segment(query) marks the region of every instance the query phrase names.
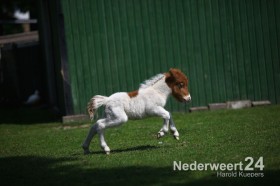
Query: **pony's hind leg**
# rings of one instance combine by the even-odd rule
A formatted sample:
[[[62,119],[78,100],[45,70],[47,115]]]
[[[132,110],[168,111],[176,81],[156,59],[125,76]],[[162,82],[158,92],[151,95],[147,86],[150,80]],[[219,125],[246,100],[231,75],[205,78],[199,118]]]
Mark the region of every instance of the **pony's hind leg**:
[[[106,114],[107,116],[105,120],[98,124],[98,129],[97,129],[99,136],[100,144],[101,148],[105,151],[106,154],[110,154],[110,149],[105,140],[104,133],[105,129],[108,128],[115,127],[120,125],[128,120],[128,118],[126,114],[123,109],[119,108],[108,108]]]
[[[102,119],[100,120],[99,120],[95,123],[97,124],[92,125],[92,126],[89,131],[87,136],[83,144],[82,145],[83,151],[84,149],[84,154],[88,154],[90,153],[89,148],[90,143],[94,136],[95,135],[96,135],[98,131],[97,132],[97,127],[98,127],[97,123],[101,123],[101,122],[106,119]]]

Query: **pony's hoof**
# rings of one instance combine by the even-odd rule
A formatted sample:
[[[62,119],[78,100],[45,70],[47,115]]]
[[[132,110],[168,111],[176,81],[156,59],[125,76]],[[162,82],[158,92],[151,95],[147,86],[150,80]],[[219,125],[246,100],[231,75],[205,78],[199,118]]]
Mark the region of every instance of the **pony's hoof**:
[[[157,137],[158,140],[161,136],[158,132]]]
[[[90,154],[90,151],[84,151],[84,155],[86,155]]]
[[[179,140],[179,136],[175,136],[173,137],[177,140]]]
[[[163,135],[164,137],[164,132],[158,132],[157,137],[158,139],[162,137]]]
[[[82,147],[84,151],[84,155],[90,154],[90,152],[89,148],[85,147],[82,146]]]
[[[107,145],[105,148],[104,146],[104,150],[107,156],[108,155],[110,154],[110,149]]]

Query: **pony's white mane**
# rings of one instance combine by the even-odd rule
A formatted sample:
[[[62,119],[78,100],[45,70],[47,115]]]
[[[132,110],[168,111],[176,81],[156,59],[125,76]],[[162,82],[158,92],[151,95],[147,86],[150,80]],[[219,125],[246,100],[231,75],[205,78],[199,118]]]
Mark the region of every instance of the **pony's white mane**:
[[[154,85],[155,84],[164,77],[166,76],[163,74],[158,74],[149,79],[145,81],[140,85],[140,89],[144,89]]]

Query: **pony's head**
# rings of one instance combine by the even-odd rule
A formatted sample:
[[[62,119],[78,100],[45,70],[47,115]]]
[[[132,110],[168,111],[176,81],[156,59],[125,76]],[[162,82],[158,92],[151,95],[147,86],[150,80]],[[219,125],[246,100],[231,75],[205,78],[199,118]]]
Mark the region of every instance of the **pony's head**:
[[[191,99],[190,92],[189,94],[188,87],[188,79],[185,74],[180,71],[179,69],[172,68],[168,71],[170,72],[165,73],[166,78],[165,81],[172,91],[172,94],[178,101],[183,102],[189,102]]]

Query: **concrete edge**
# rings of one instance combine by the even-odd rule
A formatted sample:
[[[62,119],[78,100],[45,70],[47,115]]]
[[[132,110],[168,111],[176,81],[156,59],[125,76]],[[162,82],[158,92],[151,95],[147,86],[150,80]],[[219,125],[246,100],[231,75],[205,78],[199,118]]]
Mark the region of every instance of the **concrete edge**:
[[[271,102],[268,100],[264,100],[260,101],[253,101],[252,104],[253,107],[260,106],[271,105]]]
[[[204,111],[208,110],[208,107],[206,106],[201,106],[199,107],[191,107],[189,110],[189,112],[193,112]]]
[[[64,124],[73,123],[77,123],[88,122],[90,121],[88,115],[82,114],[78,114],[80,115],[74,115],[64,116],[62,117],[62,121]]]
[[[213,110],[226,109],[227,108],[227,104],[225,103],[210,103],[212,104],[208,104],[209,110]]]

